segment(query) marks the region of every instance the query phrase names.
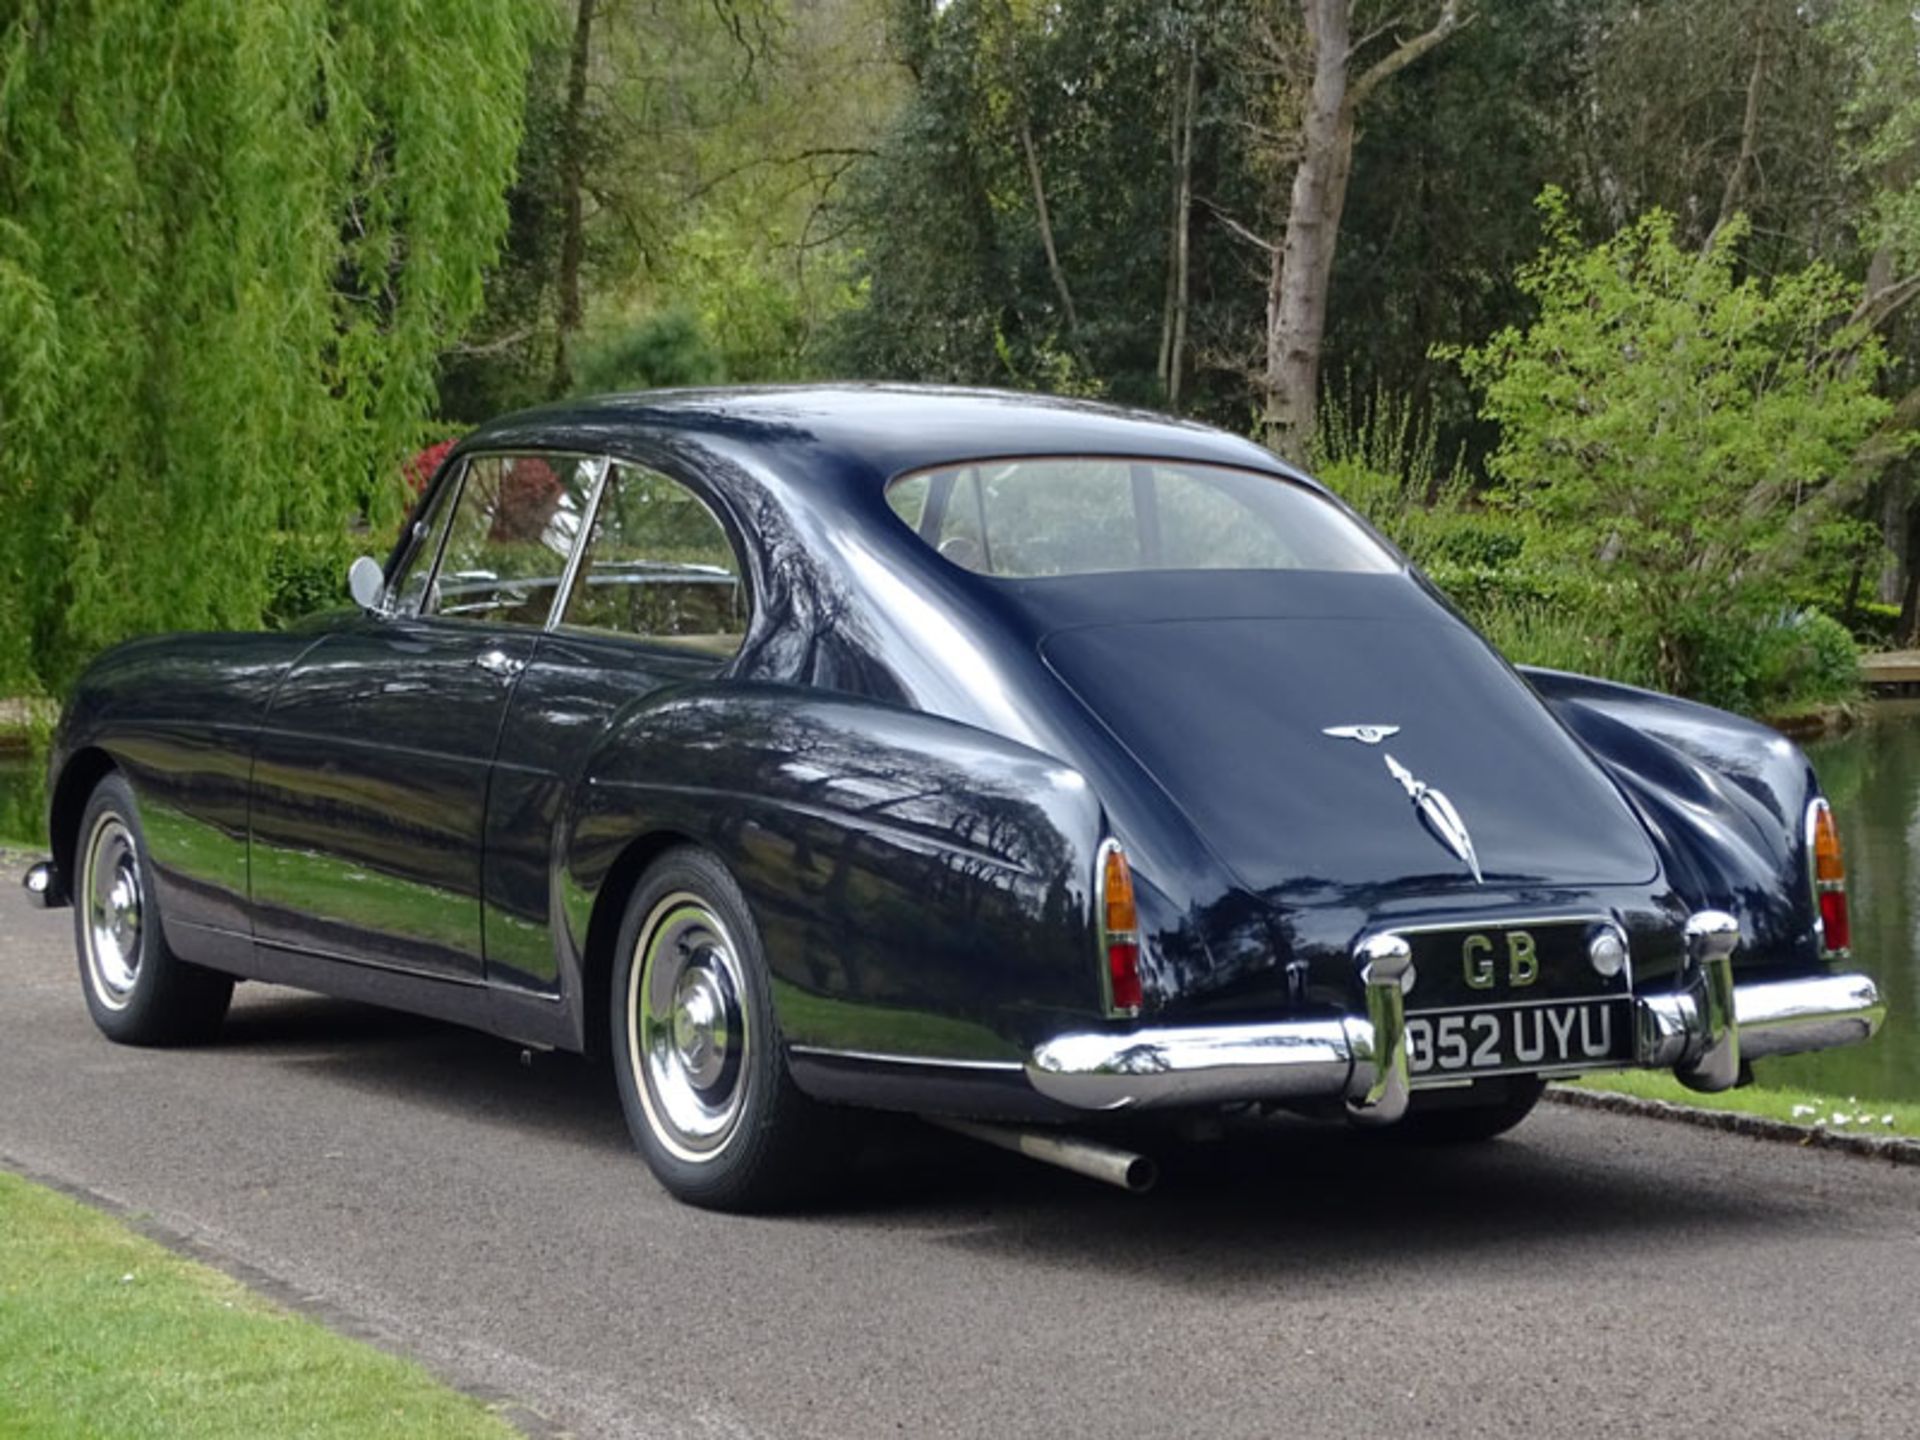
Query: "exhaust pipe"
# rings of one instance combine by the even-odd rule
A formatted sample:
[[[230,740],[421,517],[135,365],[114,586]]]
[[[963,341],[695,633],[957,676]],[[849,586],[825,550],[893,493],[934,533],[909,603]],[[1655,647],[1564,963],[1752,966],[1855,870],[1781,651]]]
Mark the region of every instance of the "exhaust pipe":
[[[1158,1180],[1158,1165],[1149,1157],[1086,1138],[952,1118],[922,1116],[929,1124],[1138,1194],[1150,1190]]]

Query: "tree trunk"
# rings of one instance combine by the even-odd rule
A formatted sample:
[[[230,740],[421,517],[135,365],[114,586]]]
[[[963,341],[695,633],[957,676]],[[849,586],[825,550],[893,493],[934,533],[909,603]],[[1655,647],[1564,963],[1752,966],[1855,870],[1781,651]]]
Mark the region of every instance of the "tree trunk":
[[[1173,89],[1168,136],[1170,171],[1173,177],[1169,190],[1169,227],[1164,272],[1162,324],[1155,374],[1165,392],[1169,387],[1169,372],[1174,322],[1179,214],[1178,196],[1182,124],[1181,107],[1182,89],[1177,83]]]
[[[1072,295],[1058,256],[1043,179],[1029,119],[1023,115],[1018,129],[1035,205],[1037,223],[1050,276],[1062,305],[1069,340],[1077,342],[1078,322]]]
[[[1895,644],[1903,648],[1910,648],[1920,643],[1920,568],[1909,567],[1904,578],[1900,600],[1901,610],[1896,625]],[[1914,533],[1920,529],[1920,509],[1908,511],[1906,541],[1910,553],[1920,542],[1920,536]]]
[[[1302,0],[1313,71],[1302,122],[1301,157],[1294,173],[1284,242],[1271,259],[1267,316],[1267,351],[1264,377],[1265,415],[1269,443],[1294,462],[1303,462],[1315,425],[1320,354],[1324,332],[1328,288],[1351,163],[1353,124],[1348,105],[1348,57],[1351,41],[1351,0]]]
[[[1743,199],[1747,174],[1756,162],[1761,94],[1766,75],[1768,56],[1768,33],[1764,18],[1756,14],[1754,56],[1746,90],[1740,146],[1735,162],[1726,180],[1716,219],[1702,249],[1710,251],[1716,238],[1738,210]]]
[[[1262,380],[1267,441],[1289,459],[1303,461],[1316,424],[1319,373],[1329,287],[1351,166],[1357,112],[1376,88],[1439,44],[1465,23],[1458,0],[1443,0],[1438,18],[1428,31],[1402,43],[1356,78],[1350,76],[1353,0],[1300,0],[1312,69],[1300,134],[1300,157],[1293,177],[1284,243],[1273,253],[1269,279],[1265,365]]]
[[[1193,189],[1193,152],[1197,96],[1198,46],[1189,52],[1176,166],[1174,239],[1174,292],[1171,341],[1166,376],[1169,408],[1179,410],[1190,307],[1190,250]]]
[[[572,386],[571,341],[582,325],[581,270],[584,256],[585,112],[591,36],[597,0],[577,0],[565,109],[562,122],[562,155],[561,170],[563,221],[558,278],[558,302],[554,356],[548,392],[556,398],[565,394]]]

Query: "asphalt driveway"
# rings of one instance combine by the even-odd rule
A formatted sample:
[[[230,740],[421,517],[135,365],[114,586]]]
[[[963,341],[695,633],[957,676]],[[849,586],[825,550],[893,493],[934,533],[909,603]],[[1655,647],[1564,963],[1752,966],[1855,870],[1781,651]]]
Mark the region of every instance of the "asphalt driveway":
[[[1241,1147],[1166,1151],[1161,1189],[1139,1199],[944,1135],[930,1135],[862,1176],[858,1201],[831,1213],[781,1220],[713,1217],[670,1202],[631,1152],[608,1074],[569,1057],[535,1057],[476,1034],[264,986],[242,986],[224,1041],[201,1051],[151,1052],[112,1047],[91,1029],[76,985],[67,912],[33,912],[18,894],[18,866],[0,865],[0,1158],[113,1199],[375,1327],[455,1380],[501,1388],[580,1436],[903,1436],[1886,1435],[1920,1434],[1920,1170],[1632,1118],[1548,1107],[1507,1140],[1466,1152],[1389,1150],[1340,1131],[1286,1126]]]

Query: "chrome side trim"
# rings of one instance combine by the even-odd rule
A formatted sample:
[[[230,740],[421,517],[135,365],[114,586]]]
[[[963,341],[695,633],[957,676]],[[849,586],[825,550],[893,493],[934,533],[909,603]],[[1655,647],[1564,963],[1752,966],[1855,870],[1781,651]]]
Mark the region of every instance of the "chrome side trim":
[[[878,1064],[984,1071],[1019,1072],[1024,1068],[1020,1061],[995,1061],[866,1051],[798,1044],[792,1044],[787,1047],[790,1053],[829,1059]]]

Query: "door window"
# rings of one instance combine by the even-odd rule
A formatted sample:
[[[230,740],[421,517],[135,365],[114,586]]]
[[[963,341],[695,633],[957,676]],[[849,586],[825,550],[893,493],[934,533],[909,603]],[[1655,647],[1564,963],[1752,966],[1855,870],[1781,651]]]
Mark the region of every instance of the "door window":
[[[711,510],[687,488],[665,476],[640,466],[615,464],[599,506],[591,539],[562,620],[567,627],[613,633],[724,657],[735,654],[745,634],[749,611],[738,560],[725,531]]]
[[[578,537],[601,462],[568,456],[477,456],[470,463],[437,570],[421,611],[453,619],[538,626],[546,624]]]

